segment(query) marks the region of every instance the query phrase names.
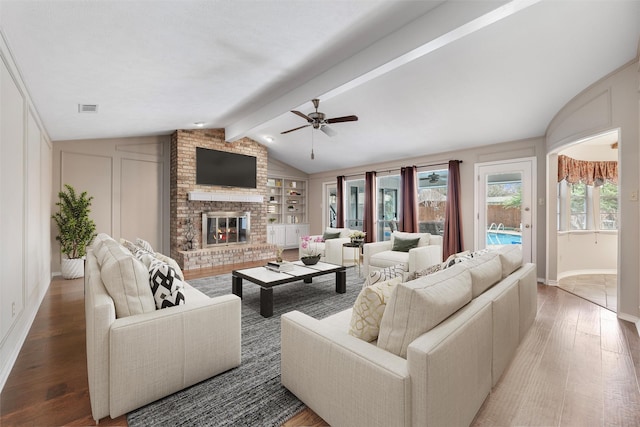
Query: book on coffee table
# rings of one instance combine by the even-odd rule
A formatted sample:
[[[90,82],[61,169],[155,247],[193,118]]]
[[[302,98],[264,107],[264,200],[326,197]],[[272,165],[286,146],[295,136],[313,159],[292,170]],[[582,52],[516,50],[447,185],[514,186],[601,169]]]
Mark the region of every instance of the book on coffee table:
[[[271,271],[281,272],[292,271],[294,267],[295,266],[291,263],[286,261],[279,262],[275,261],[270,261],[264,266],[268,269],[273,270]]]

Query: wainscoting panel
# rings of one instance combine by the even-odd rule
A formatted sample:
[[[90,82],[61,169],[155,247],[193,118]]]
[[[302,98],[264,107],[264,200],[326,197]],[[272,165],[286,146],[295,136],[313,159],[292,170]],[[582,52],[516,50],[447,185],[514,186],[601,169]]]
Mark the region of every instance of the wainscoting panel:
[[[94,197],[91,207],[90,218],[94,220],[98,232],[112,233],[113,228],[113,220],[112,216],[113,202],[111,197],[112,191],[112,161],[111,157],[70,152],[62,152],[61,183],[61,189],[66,184],[72,185],[77,192],[87,191],[88,195]],[[54,243],[54,252],[59,249]],[[57,201],[57,192],[53,199]]]
[[[154,249],[161,251],[164,242],[162,241],[164,224],[163,223],[163,194],[162,187],[164,180],[162,162],[145,161],[125,158],[121,163],[121,176],[120,180],[121,190],[120,210],[121,224],[121,236],[130,240],[140,237],[148,241]]]
[[[25,151],[24,128],[25,101],[18,85],[13,78],[4,62],[2,62],[0,72],[0,191],[0,236],[2,236],[0,248],[0,344],[4,346],[7,337],[15,322],[19,319],[24,307],[25,294],[24,265],[25,195],[25,178],[24,167]]]

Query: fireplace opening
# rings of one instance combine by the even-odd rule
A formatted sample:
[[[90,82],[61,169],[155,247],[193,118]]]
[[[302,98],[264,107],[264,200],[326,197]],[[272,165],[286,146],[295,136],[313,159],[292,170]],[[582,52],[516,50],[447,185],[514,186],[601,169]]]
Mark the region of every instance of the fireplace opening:
[[[202,214],[202,236],[203,248],[221,245],[239,244],[248,243],[250,236],[250,212],[208,212]]]

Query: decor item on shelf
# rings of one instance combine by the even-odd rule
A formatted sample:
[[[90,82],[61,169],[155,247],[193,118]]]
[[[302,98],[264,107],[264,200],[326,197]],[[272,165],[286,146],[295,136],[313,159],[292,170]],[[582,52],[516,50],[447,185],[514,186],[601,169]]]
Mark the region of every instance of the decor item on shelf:
[[[278,218],[272,217],[268,219],[269,223],[274,223],[277,219]]]
[[[322,257],[316,244],[324,242],[321,236],[305,236],[301,238],[301,251],[303,255],[300,259],[306,265],[315,265],[320,259]]]
[[[62,259],[61,268],[62,276],[66,279],[72,279],[84,276],[84,258],[87,246],[94,239],[96,227],[94,221],[89,218],[92,196],[87,196],[86,190],[77,196],[74,188],[68,184],[64,184],[65,189],[58,193],[59,201],[55,204],[61,209],[52,216],[58,228],[59,232],[55,239],[60,242],[61,252],[67,257]]]
[[[192,250],[193,248],[193,240],[195,236],[195,233],[193,223],[191,218],[187,219],[185,225],[186,225],[185,240],[186,238],[185,246],[184,250]]]
[[[366,235],[366,233],[362,231],[356,230],[349,234],[350,240],[351,238],[351,243],[358,244],[362,244]]]

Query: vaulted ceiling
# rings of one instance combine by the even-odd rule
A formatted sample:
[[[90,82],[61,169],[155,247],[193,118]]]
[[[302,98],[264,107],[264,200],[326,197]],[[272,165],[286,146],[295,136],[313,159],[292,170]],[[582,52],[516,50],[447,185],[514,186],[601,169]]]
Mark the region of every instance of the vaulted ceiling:
[[[637,57],[640,34],[640,1],[358,1],[352,0],[318,1],[278,0],[214,1],[110,1],[106,0],[20,1],[0,1],[0,26],[49,135],[54,140],[107,138],[168,134],[174,130],[195,128],[198,121],[211,128],[225,128],[229,142],[247,136],[267,146],[272,157],[310,173],[540,136],[559,109],[586,87]],[[320,111],[331,117],[358,115],[359,121],[331,124],[333,138],[310,126],[284,135],[280,132],[307,124],[303,118],[289,111],[313,112],[312,98],[320,98]],[[98,104],[97,113],[78,113],[78,104]],[[315,159],[309,158],[313,143]]]

